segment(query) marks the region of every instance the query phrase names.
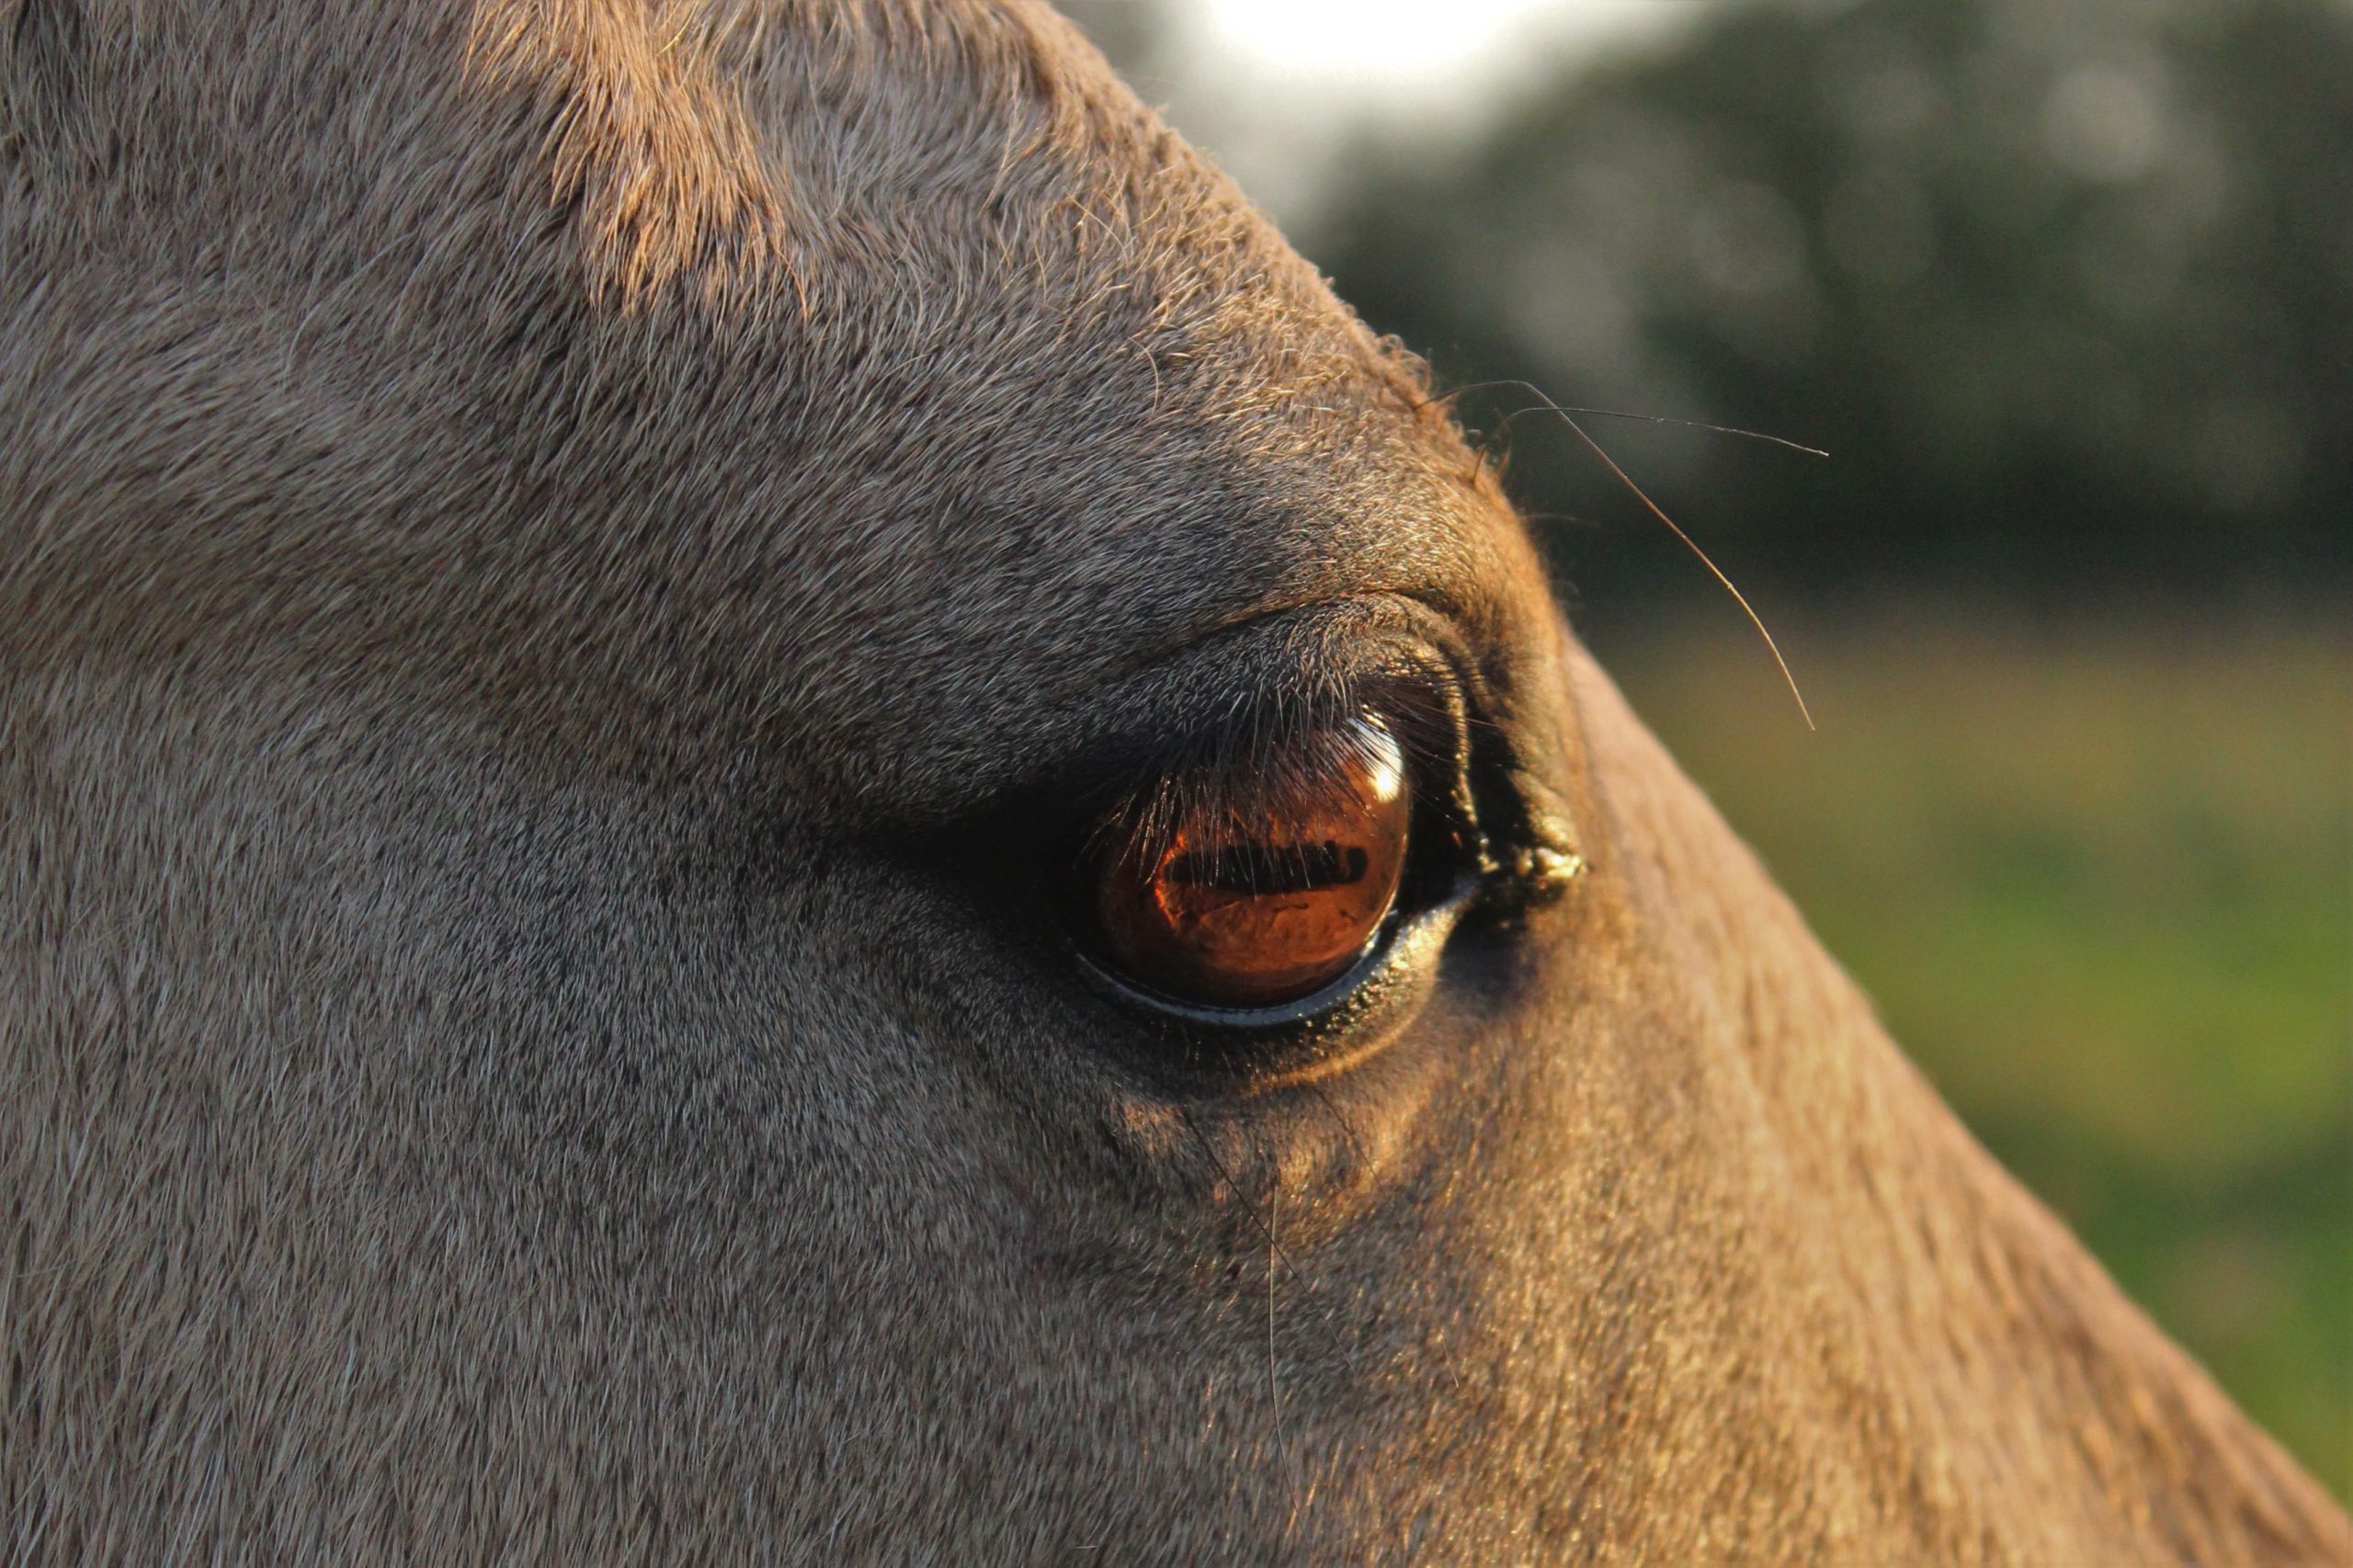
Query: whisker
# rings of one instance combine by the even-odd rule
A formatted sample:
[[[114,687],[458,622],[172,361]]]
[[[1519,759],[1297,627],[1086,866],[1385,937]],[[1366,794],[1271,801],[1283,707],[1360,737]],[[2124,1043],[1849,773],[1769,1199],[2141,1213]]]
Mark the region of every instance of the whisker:
[[[1271,1265],[1277,1261],[1309,1301],[1322,1302],[1319,1292],[1281,1245],[1275,1230],[1245,1197],[1241,1202],[1241,1210],[1268,1246],[1270,1260],[1268,1283],[1270,1389],[1274,1373],[1273,1297],[1275,1270]],[[1193,1119],[1188,1110],[1179,1108],[1176,1117],[1222,1180],[1239,1195],[1239,1187],[1228,1166]],[[1321,1326],[1336,1357],[1354,1368],[1358,1358],[1344,1341],[1330,1309],[1325,1304]],[[1269,1216],[1276,1214],[1279,1176],[1269,1197]],[[1279,1430],[1279,1392],[1277,1396],[1277,1423]]]
[[[1759,441],[1808,456],[1827,460],[1831,455],[1827,450],[1768,433],[1680,417],[1586,406],[1558,404],[1534,383],[1514,378],[1472,382],[1450,390],[1443,396],[1451,398],[1483,391],[1517,388],[1542,399],[1541,404],[1518,410],[1505,416],[1505,425],[1527,413],[1553,412],[1565,417],[1573,415],[1667,425]]]
[[[1313,1288],[1253,1206],[1245,1199],[1242,1203],[1242,1210],[1252,1225],[1267,1241],[1270,1251],[1301,1289],[1313,1294]],[[1189,1112],[1179,1108],[1176,1118],[1192,1137],[1221,1178],[1238,1192],[1238,1186],[1230,1169],[1192,1119]]]
[[[1790,669],[1766,624],[1740,590],[1692,538],[1670,517],[1578,423],[1569,409],[1559,404],[1540,389],[1526,382],[1515,382],[1540,400],[1608,469],[1658,520],[1689,549],[1735,601],[1758,633],[1775,661],[1809,731],[1818,729]]]
[[[1269,1401],[1278,1443],[1282,1439],[1281,1405],[1278,1369],[1276,1301],[1276,1237],[1279,1226],[1279,1180],[1269,1190],[1267,1228],[1269,1250],[1267,1276],[1267,1350]]]

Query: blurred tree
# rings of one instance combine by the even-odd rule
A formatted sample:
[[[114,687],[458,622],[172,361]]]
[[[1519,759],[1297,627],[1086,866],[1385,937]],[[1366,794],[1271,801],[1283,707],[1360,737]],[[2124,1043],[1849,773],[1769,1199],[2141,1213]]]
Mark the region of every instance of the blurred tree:
[[[1560,399],[1759,426],[1831,449],[1828,466],[1621,426],[1594,429],[1740,576],[1823,589],[1888,582],[1980,588],[2011,598],[2102,585],[2330,589],[2353,568],[2353,9],[2335,0],[1866,0],[1859,5],[1737,6],[1668,52],[1564,81],[1511,111],[1466,155],[1434,167],[1407,148],[1370,142],[1322,251],[1342,290],[1377,324],[1430,354],[1449,384],[1525,377]],[[1634,517],[1571,438],[1532,440],[1525,416],[1510,423],[1515,487],[1533,513]],[[1602,564],[1613,584],[1687,566],[1652,535],[1617,527],[1552,533],[1572,570]],[[1494,432],[1533,398],[1501,389],[1464,400],[1465,420]]]
[[[1132,83],[1144,72],[1165,44],[1170,17],[1161,0],[1057,0],[1057,8],[1077,25]]]

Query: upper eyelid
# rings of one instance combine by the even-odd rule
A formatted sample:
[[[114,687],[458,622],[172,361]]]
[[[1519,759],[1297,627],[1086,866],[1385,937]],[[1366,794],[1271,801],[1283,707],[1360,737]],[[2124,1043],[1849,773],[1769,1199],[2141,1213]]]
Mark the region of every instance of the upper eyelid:
[[[1107,806],[1120,783],[1131,786],[1182,752],[1277,720],[1302,693],[1318,687],[1327,694],[1326,713],[1339,710],[1339,698],[1410,679],[1465,717],[1473,732],[1488,728],[1480,665],[1461,628],[1439,609],[1406,596],[1378,593],[1290,608],[1231,622],[1082,691],[1071,691],[999,733],[997,756],[973,758],[960,784],[901,795],[847,828],[850,835],[880,853],[953,841],[972,842],[972,830],[1028,835],[1078,808],[1083,791]]]
[[[1468,641],[1449,616],[1421,600],[1386,592],[1283,607],[1229,622],[1150,661],[1120,686],[1132,698],[1146,698],[1151,687],[1181,687],[1189,676],[1256,664],[1260,670],[1216,683],[1221,689],[1201,696],[1187,732],[1208,733],[1221,721],[1220,708],[1236,708],[1237,685],[1256,686],[1239,693],[1245,704],[1256,699],[1262,711],[1320,684],[1333,699],[1325,711],[1346,705],[1346,695],[1330,693],[1333,683],[1370,683],[1394,674],[1400,662],[1443,680],[1450,694],[1481,707],[1477,661],[1470,655]]]
[[[1144,724],[1113,731],[1056,769],[1040,789],[1060,801],[1088,801],[1105,805],[1151,778],[1176,769],[1212,766],[1223,758],[1279,749],[1289,740],[1369,710],[1385,720],[1407,749],[1409,762],[1419,767],[1435,760],[1426,739],[1442,724],[1451,729],[1470,698],[1448,660],[1425,658],[1411,662],[1365,660],[1357,667],[1313,672],[1310,681],[1267,679],[1256,692],[1229,693],[1227,700],[1185,724]],[[1468,763],[1461,739],[1449,733],[1445,749],[1455,767]],[[1302,694],[1302,683],[1318,688]]]

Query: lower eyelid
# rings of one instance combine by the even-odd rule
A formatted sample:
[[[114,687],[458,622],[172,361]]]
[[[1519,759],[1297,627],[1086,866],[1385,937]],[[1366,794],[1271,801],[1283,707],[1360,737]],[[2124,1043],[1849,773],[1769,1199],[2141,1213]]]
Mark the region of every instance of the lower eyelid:
[[[1393,914],[1357,964],[1322,991],[1286,1006],[1257,1009],[1209,1009],[1144,994],[1080,953],[1074,960],[1097,992],[1129,1014],[1158,1025],[1141,1035],[1142,1054],[1130,1058],[1132,1065],[1175,1091],[1264,1092],[1331,1075],[1388,1048],[1436,983],[1440,955],[1474,899],[1467,883],[1441,903],[1411,915]]]

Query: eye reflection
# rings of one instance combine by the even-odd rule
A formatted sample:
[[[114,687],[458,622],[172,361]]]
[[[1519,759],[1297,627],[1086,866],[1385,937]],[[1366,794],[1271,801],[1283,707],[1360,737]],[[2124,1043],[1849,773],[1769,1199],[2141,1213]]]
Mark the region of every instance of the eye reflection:
[[[1377,935],[1396,896],[1406,862],[1413,804],[1403,756],[1395,738],[1374,718],[1364,716],[1298,738],[1239,779],[1200,773],[1164,779],[1108,814],[1080,869],[1106,955],[1135,982],[1175,999],[1223,1008],[1275,1006],[1312,994],[1346,972]]]

